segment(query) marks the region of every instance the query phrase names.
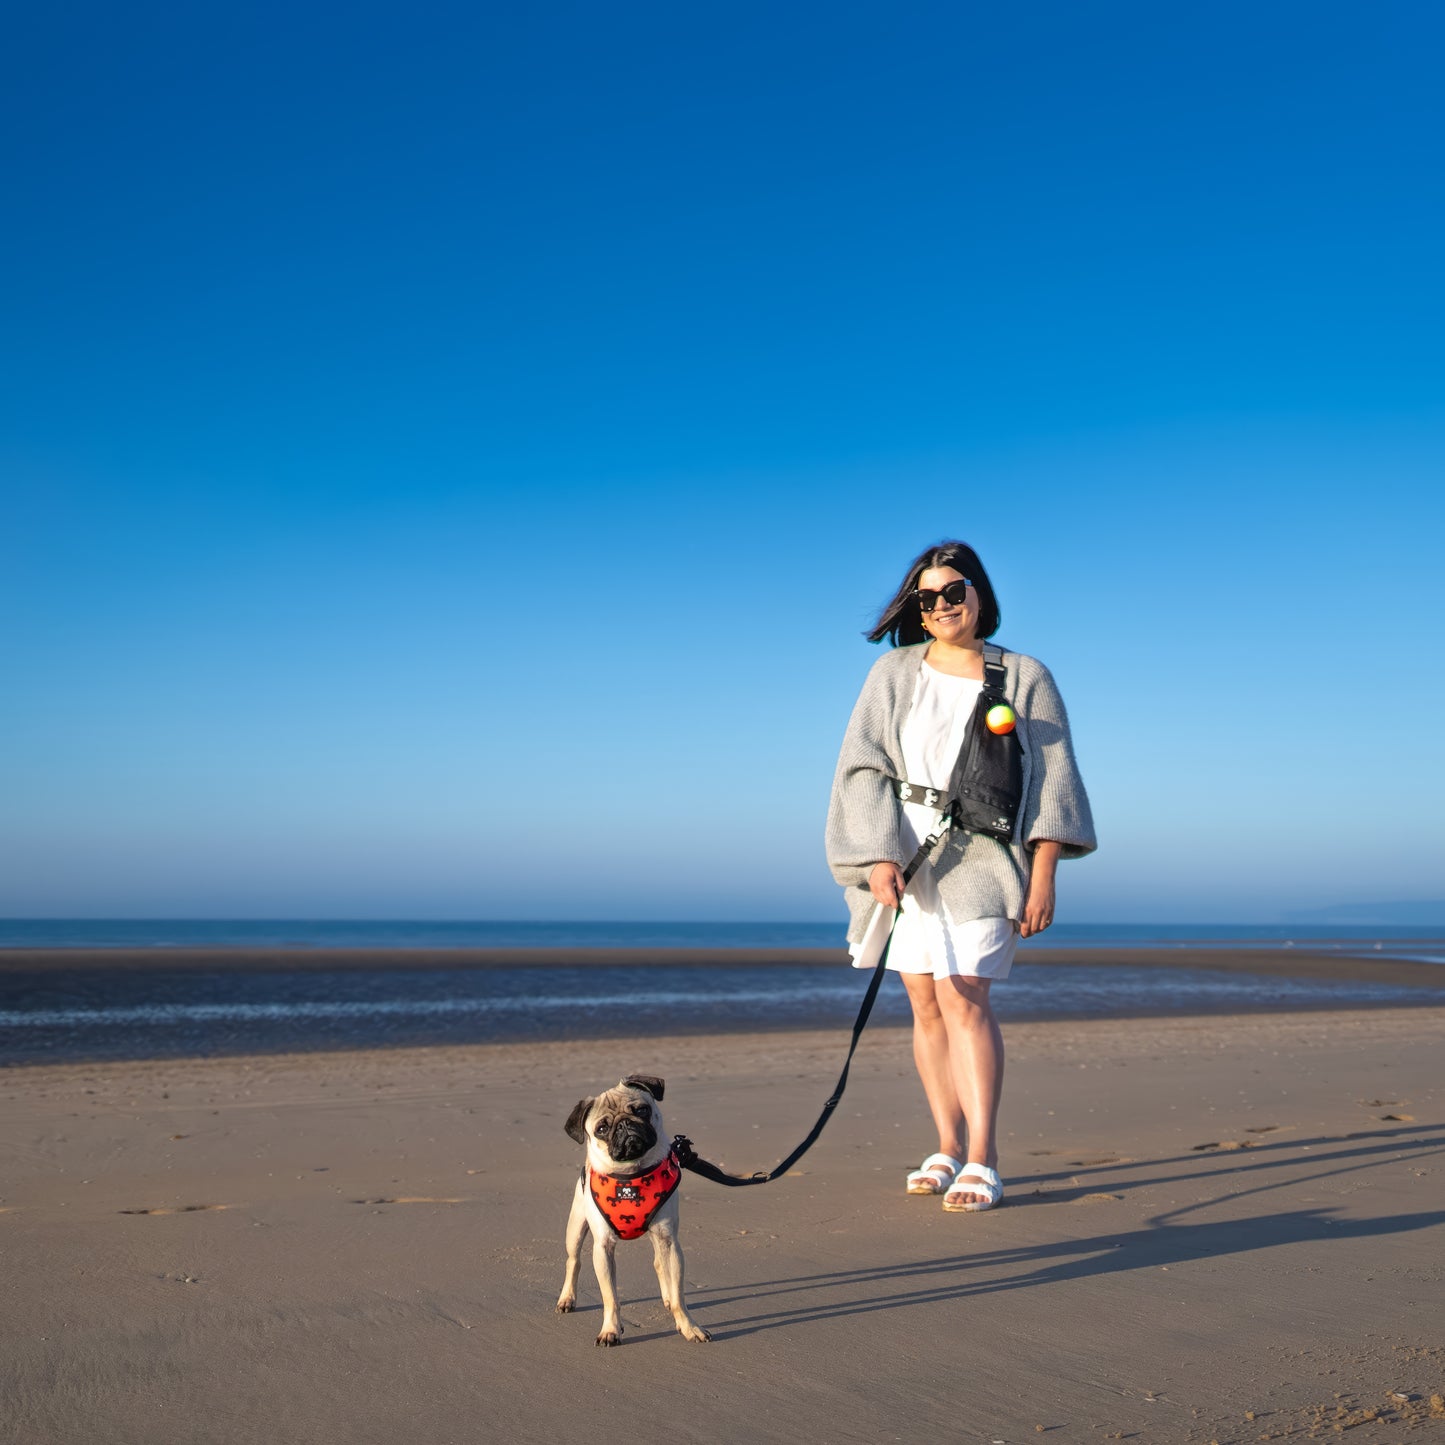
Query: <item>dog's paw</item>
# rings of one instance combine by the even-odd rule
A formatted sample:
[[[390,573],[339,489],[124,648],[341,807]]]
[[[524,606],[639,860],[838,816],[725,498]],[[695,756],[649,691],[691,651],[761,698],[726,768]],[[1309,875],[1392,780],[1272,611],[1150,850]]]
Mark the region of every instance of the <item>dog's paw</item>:
[[[709,1342],[712,1338],[710,1332],[694,1324],[680,1331],[685,1339],[694,1343]]]
[[[605,1330],[596,1337],[595,1345],[602,1347],[611,1347],[619,1344],[621,1340],[621,1331],[609,1331]]]
[[[565,1313],[572,1312],[575,1308],[575,1297],[571,1296],[562,1296],[558,1301],[555,1308],[557,1313]]]

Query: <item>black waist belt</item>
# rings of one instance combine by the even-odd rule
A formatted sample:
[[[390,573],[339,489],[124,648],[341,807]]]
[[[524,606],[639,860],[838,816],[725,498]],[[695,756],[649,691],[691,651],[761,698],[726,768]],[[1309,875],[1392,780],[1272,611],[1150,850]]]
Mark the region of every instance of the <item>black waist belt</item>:
[[[946,811],[951,807],[951,798],[941,790],[896,779],[890,779],[894,793],[901,801]]]

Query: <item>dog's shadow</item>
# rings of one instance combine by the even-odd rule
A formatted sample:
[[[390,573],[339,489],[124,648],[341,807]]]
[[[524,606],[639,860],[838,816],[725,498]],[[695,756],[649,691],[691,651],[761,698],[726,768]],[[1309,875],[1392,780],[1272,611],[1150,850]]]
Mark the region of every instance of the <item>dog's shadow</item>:
[[[716,1343],[782,1327],[977,1297],[1134,1270],[1148,1270],[1194,1260],[1241,1254],[1309,1241],[1375,1238],[1445,1225],[1445,1209],[1362,1220],[1336,1219],[1330,1209],[1308,1209],[1229,1221],[1183,1224],[1147,1222],[1143,1227],[1077,1239],[775,1279],[754,1284],[689,1288],[689,1308]],[[640,1313],[666,1310],[657,1298],[641,1295],[621,1301],[626,1343],[638,1344],[677,1336],[674,1325],[652,1328],[637,1319]],[[601,1303],[577,1306],[575,1314],[601,1313]],[[739,1305],[745,1312],[724,1317],[724,1312]],[[758,1303],[777,1301],[778,1307],[756,1309]],[[799,1302],[781,1305],[790,1296]]]
[[[1151,1217],[1140,1226],[1078,1239],[1057,1240],[923,1260],[902,1261],[726,1286],[688,1286],[689,1308],[716,1341],[736,1339],[776,1328],[989,1295],[1031,1287],[1269,1249],[1300,1242],[1381,1237],[1429,1228],[1445,1222],[1445,1209],[1367,1219],[1339,1219],[1331,1209],[1313,1208],[1218,1221],[1182,1222],[1182,1217],[1224,1201],[1204,1200]],[[1443,1152],[1439,1126],[1420,1125],[1412,1128],[1302,1141],[1327,1151],[1300,1157],[1252,1160],[1228,1171],[1253,1185],[1228,1196],[1231,1203],[1302,1181],[1292,1166],[1310,1169],[1307,1179],[1333,1177],[1374,1168],[1381,1156],[1413,1143],[1417,1160]],[[638,1293],[621,1301],[627,1344],[663,1340],[678,1333],[656,1294]],[[1147,1184],[1198,1179],[1207,1171],[1192,1167],[1172,1179],[1110,1180],[1110,1187],[1126,1191]],[[1045,1202],[1062,1203],[1100,1187],[1097,1183],[1072,1190],[1051,1189]],[[1107,1167],[1111,1174],[1151,1167],[1151,1161],[1137,1160]],[[1259,1176],[1272,1166],[1285,1166],[1291,1177],[1267,1180]],[[662,1312],[668,1324],[657,1328],[636,1318]],[[1152,1161],[1154,1166],[1196,1162],[1197,1155]],[[600,1303],[577,1306],[577,1314],[602,1311]],[[1054,1176],[1040,1175],[1026,1182],[1042,1182]],[[734,1307],[743,1312],[724,1317]]]

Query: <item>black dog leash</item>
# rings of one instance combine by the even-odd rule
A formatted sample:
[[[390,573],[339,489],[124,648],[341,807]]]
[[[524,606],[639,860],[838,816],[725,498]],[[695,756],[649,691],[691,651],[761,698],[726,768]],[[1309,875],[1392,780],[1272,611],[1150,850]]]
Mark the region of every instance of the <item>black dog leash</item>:
[[[770,1171],[743,1175],[730,1174],[697,1155],[691,1142],[685,1135],[674,1135],[673,1150],[681,1168],[694,1172],[713,1182],[730,1187],[764,1184],[773,1181],[788,1171],[815,1143],[843,1096],[853,1057],[872,1010],[884,976],[891,942],[898,915],[896,910],[883,949],[866,990],[855,1021],[845,1062],[832,1094],[825,1103],[818,1119],[804,1140],[783,1160]],[[903,872],[905,890],[919,867],[951,826],[952,817],[949,813],[934,833],[925,840]]]

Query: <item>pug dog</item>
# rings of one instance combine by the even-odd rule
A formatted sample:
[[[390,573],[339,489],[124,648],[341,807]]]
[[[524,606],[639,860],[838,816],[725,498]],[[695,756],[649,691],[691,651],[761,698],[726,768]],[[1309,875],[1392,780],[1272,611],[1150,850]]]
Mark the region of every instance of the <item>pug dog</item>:
[[[603,1301],[603,1317],[596,1345],[608,1347],[618,1344],[623,1333],[617,1302],[614,1253],[618,1241],[650,1236],[663,1304],[670,1310],[679,1331],[690,1342],[706,1342],[712,1337],[690,1317],[684,1302],[684,1257],[678,1238],[680,1168],[657,1107],[664,1095],[664,1080],[634,1073],[601,1095],[580,1100],[565,1123],[566,1134],[587,1149],[567,1224],[564,1283],[555,1309],[561,1314],[574,1310],[582,1242],[590,1230],[593,1239],[592,1258]]]

